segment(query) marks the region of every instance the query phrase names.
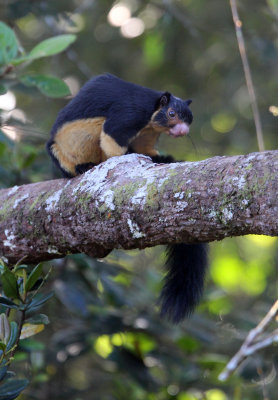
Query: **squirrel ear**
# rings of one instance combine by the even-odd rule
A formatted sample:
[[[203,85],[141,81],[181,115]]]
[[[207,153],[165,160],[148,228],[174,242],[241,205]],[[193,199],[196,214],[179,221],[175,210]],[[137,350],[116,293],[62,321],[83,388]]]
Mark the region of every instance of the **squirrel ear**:
[[[192,102],[191,98],[190,100],[189,98],[187,101],[186,99],[186,104],[189,106]]]
[[[167,105],[168,105],[168,102],[169,104],[171,94],[169,92],[165,92],[160,98],[159,102],[159,106],[163,107]]]

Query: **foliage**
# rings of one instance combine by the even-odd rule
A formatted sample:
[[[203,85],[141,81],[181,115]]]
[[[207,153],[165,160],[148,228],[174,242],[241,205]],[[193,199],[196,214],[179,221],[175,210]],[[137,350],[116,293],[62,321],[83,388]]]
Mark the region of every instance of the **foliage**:
[[[38,44],[28,53],[23,52],[22,47],[19,47],[17,39],[12,29],[8,27],[5,23],[0,22],[0,76],[4,76],[12,72],[16,72],[15,67],[23,64],[26,66],[35,60],[57,54],[64,50],[75,40],[75,36],[71,34],[65,35],[61,35],[45,40]],[[27,86],[35,86],[44,94],[51,97],[61,97],[71,94],[66,84],[62,80],[50,76],[40,75],[28,75],[18,76],[20,81]],[[4,94],[9,86],[8,82],[1,85],[0,90],[1,94]],[[24,54],[18,57],[19,50]]]
[[[53,293],[42,295],[39,291],[48,276],[48,273],[42,280],[42,273],[43,263],[39,264],[28,273],[28,266],[17,264],[10,270],[1,258],[0,261],[0,278],[2,289],[0,300],[0,311],[1,309],[0,319],[0,400],[13,400],[25,389],[28,384],[28,379],[15,379],[15,374],[7,369],[14,359],[15,354],[22,340],[26,339],[42,331],[45,325],[49,323],[47,316],[43,314],[37,314],[37,310],[51,297]]]
[[[211,267],[204,299],[194,316],[179,326],[172,326],[159,318],[156,302],[163,271],[162,247],[143,251],[113,252],[103,263],[80,254],[56,261],[51,277],[55,295],[51,302],[44,305],[52,323],[36,337],[21,340],[11,364],[19,376],[33,381],[21,395],[21,399],[120,400],[171,400],[239,400],[276,399],[278,388],[274,373],[277,366],[277,351],[262,351],[244,364],[237,374],[225,383],[219,383],[218,376],[225,364],[238,349],[250,329],[256,325],[270,307],[277,294],[277,239],[257,236],[223,240],[210,246]],[[128,20],[113,26],[108,19],[114,5],[109,1],[85,2],[72,0],[53,2],[20,0],[8,2],[1,6],[2,32],[0,48],[1,57],[0,90],[0,106],[3,123],[0,132],[0,188],[52,178],[54,172],[45,151],[45,141],[58,112],[66,102],[44,96],[65,95],[53,79],[41,78],[53,74],[65,79],[73,94],[90,76],[107,71],[134,82],[161,90],[168,90],[183,98],[193,97],[194,122],[192,126],[192,141],[177,141],[162,136],[159,146],[162,153],[171,153],[179,159],[194,160],[216,155],[229,155],[257,151],[255,131],[228,1],[215,0],[212,8],[203,0],[190,0],[159,2],[126,0],[122,3],[134,17],[144,22],[144,31],[132,38],[127,36]],[[277,1],[247,1],[241,3],[239,11],[263,123],[264,137],[268,149],[276,148],[277,112]],[[24,323],[39,326],[48,322],[46,315],[35,312],[47,298],[38,293],[32,304],[34,315]],[[22,277],[16,279],[3,267],[5,291],[12,296],[19,293],[18,283]],[[19,322],[11,316],[19,314],[17,297],[1,297],[3,311],[10,309],[9,321]],[[27,267],[28,291],[32,286],[31,267]],[[76,32],[79,40],[60,53],[72,40]],[[7,106],[12,98],[14,102],[13,108]],[[21,43],[30,50],[24,53]]]

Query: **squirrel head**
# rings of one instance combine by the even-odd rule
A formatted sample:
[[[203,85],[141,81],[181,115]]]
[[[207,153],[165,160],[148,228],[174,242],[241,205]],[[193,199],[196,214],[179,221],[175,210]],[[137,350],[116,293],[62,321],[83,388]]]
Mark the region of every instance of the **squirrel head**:
[[[189,127],[193,120],[193,116],[192,112],[189,107],[192,101],[191,99],[183,100],[174,96],[168,92],[163,93],[158,102],[156,110],[152,116],[151,120],[155,128],[160,128],[171,136],[175,137],[186,136],[189,132]]]

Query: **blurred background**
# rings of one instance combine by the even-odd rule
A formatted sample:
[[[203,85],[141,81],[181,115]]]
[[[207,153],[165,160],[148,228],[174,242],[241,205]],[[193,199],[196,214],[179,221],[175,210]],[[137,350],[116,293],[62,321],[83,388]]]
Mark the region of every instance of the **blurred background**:
[[[54,289],[55,296],[44,309],[51,321],[45,330],[33,338],[22,341],[13,366],[17,373],[29,378],[31,383],[20,399],[119,400],[200,400],[236,400],[277,399],[278,388],[277,375],[278,362],[277,347],[260,352],[246,361],[232,378],[221,384],[217,377],[227,362],[238,349],[250,329],[260,321],[277,297],[278,255],[276,237],[249,236],[224,240],[210,245],[210,266],[204,298],[193,317],[174,327],[159,318],[157,300],[162,283],[164,255],[162,246],[141,251],[115,251],[103,260],[94,260],[84,255],[77,255],[47,263],[54,266],[48,285]],[[192,161],[220,155],[246,154],[258,150],[254,123],[228,0],[176,0],[152,1],[126,0],[115,2],[104,0],[61,0],[57,1],[27,0],[0,0],[0,19],[14,30],[21,50],[30,51],[38,42],[59,34],[76,34],[76,41],[61,54],[37,60],[23,69],[25,74],[51,74],[65,80],[73,96],[90,77],[105,72],[110,72],[124,79],[162,91],[166,90],[182,98],[191,98],[194,117],[190,138],[175,140],[163,135],[159,143],[160,153],[173,155],[178,159]],[[47,97],[34,87],[26,87],[17,78],[24,72],[20,65],[11,77],[1,76],[9,91],[0,97],[1,128],[0,133],[0,188],[60,177],[46,153],[45,144],[58,112],[70,98]],[[278,0],[246,0],[239,2],[239,10],[262,121],[266,150],[277,149],[278,35]]]

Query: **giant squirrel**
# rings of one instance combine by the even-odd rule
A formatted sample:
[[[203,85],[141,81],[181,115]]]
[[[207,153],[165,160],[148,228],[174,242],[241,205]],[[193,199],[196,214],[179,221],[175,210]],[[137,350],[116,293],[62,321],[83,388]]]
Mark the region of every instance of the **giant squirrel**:
[[[160,156],[154,146],[159,136],[163,132],[173,137],[186,136],[189,132],[189,127],[193,119],[192,113],[189,107],[191,100],[182,100],[167,92],[162,92],[143,87],[123,80],[110,74],[105,74],[93,78],[86,83],[75,97],[60,111],[51,131],[51,138],[47,144],[47,149],[54,162],[60,169],[65,177],[72,177],[82,173],[111,157],[123,155],[129,152],[133,152],[150,156],[155,163],[167,163],[176,162],[172,156]],[[204,244],[186,244],[182,243],[167,246],[167,272],[160,298],[161,306],[161,315],[176,323],[192,313],[202,294],[207,263],[206,248]]]

